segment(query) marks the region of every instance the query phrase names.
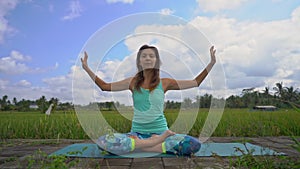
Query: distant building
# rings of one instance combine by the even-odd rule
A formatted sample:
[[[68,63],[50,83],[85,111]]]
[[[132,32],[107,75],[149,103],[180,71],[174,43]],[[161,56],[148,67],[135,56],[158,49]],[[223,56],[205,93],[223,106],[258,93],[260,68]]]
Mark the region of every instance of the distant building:
[[[28,107],[31,109],[38,109],[38,105],[34,104],[32,104]]]
[[[253,109],[255,110],[270,111],[274,111],[278,109],[276,106],[270,105],[264,105],[262,106],[254,106]]]

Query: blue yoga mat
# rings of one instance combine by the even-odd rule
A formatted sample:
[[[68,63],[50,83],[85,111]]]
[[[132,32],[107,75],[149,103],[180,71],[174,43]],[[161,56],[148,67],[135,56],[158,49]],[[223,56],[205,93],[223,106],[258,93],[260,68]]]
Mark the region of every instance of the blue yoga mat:
[[[286,155],[283,153],[279,153],[270,149],[248,143],[243,144],[241,143],[205,143],[201,145],[201,149],[194,155],[199,157],[218,156],[240,156],[244,154],[261,155]],[[77,144],[73,144],[65,147],[49,155],[51,156],[58,155],[62,155],[72,157],[95,158],[130,158],[151,157],[176,157],[176,155],[147,152],[136,152],[123,155],[112,155],[100,150],[96,144],[88,143],[81,143]]]

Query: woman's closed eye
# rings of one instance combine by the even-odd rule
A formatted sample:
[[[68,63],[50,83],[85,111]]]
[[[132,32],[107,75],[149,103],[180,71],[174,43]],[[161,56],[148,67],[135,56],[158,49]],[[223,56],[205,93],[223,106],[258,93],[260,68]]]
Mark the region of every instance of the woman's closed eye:
[[[150,55],[141,55],[142,58],[147,58],[147,56],[149,56],[149,58],[155,58],[155,55],[150,54]]]

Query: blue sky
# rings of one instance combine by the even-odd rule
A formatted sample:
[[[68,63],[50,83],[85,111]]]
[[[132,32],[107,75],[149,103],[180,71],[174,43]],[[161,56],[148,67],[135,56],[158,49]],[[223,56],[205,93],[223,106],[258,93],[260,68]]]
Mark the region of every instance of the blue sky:
[[[297,33],[300,28],[300,0],[218,0],[214,1],[206,0],[192,0],[188,1],[170,0],[95,0],[85,1],[81,0],[49,1],[27,0],[1,0],[0,5],[0,96],[7,94],[11,100],[14,96],[18,99],[37,99],[43,95],[47,98],[56,97],[62,101],[73,101],[72,90],[72,82],[75,70],[80,70],[78,58],[83,49],[89,49],[89,41],[93,35],[119,21],[126,16],[137,15],[147,12],[153,12],[163,15],[168,15],[181,18],[201,31],[217,49],[218,64],[224,70],[226,87],[226,95],[223,89],[213,89],[208,79],[199,90],[201,94],[214,92],[219,96],[227,96],[233,94],[239,94],[243,88],[255,87],[258,91],[268,86],[272,89],[276,82],[282,82],[287,86],[300,87],[300,59],[300,38]],[[142,45],[136,42],[155,43],[163,50],[172,50],[179,55],[184,55],[184,53],[177,52],[175,46],[164,45],[163,40],[156,42],[151,39],[139,41],[133,38],[125,39],[109,51],[107,57],[102,56],[101,52],[106,50],[100,50],[101,43],[106,43],[106,39],[97,41],[99,48],[94,46],[90,53],[90,66],[96,66],[95,71],[107,81],[113,80],[108,76],[117,64],[125,67],[117,78],[125,77],[134,71],[134,66],[127,70],[134,61],[128,56],[134,56],[135,49]],[[113,28],[110,32],[111,37],[138,21],[129,18],[128,22]],[[139,32],[143,29],[169,32],[166,28],[144,27],[140,24],[136,26],[132,34]],[[189,69],[195,74],[203,69],[206,63],[199,62],[198,68],[191,65]],[[109,100],[108,94],[97,91],[97,99],[102,100]],[[165,70],[177,72],[167,63],[163,63]],[[81,78],[86,78],[87,74],[77,72],[76,77]],[[178,70],[177,77],[183,77]],[[139,21],[144,24],[151,21]],[[127,99],[127,94],[120,98]],[[104,57],[103,62],[98,58]],[[91,90],[95,90],[92,86]]]

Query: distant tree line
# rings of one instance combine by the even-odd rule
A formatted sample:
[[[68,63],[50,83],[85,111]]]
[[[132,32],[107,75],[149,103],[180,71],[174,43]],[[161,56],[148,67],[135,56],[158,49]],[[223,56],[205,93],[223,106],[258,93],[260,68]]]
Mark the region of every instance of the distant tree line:
[[[265,86],[265,90],[259,91],[255,90],[255,88],[243,89],[241,95],[242,96],[236,96],[232,95],[226,99],[226,107],[233,108],[250,108],[256,105],[271,105],[275,106],[279,108],[290,108],[292,103],[295,106],[299,107],[300,103],[300,93],[298,88],[295,89],[293,86],[288,87],[284,87],[282,82],[278,83],[277,82],[273,88],[274,92],[272,95],[270,92],[270,88]]]
[[[15,97],[11,100],[13,101],[8,100],[8,96],[6,95],[5,95],[0,98],[0,110],[3,111],[18,111],[23,112],[37,110],[35,111],[39,111],[43,113],[47,110],[51,103],[52,105],[53,103],[53,110],[73,110],[74,107],[72,103],[67,102],[63,103],[59,102],[59,99],[57,98],[52,98],[49,100],[47,100],[45,96],[41,96],[39,99],[35,100],[29,100],[23,99],[18,101]]]
[[[300,92],[292,86],[288,87],[284,87],[282,82],[280,83],[276,83],[273,88],[274,92],[272,95],[270,92],[270,87],[265,87],[264,91],[258,91],[254,89],[256,88],[243,89],[241,95],[232,95],[224,100],[224,98],[216,98],[209,94],[205,94],[202,96],[197,96],[193,100],[189,98],[184,98],[183,102],[171,101],[169,100],[165,102],[165,108],[168,109],[191,108],[209,108],[217,105],[212,104],[218,104],[226,101],[225,107],[230,108],[251,108],[257,105],[271,105],[275,106],[279,108],[287,108],[291,107],[290,102],[297,106],[300,106]],[[0,100],[0,111],[31,111],[35,109],[43,113],[46,111],[50,104],[54,104],[53,110],[74,110],[74,105],[68,102],[62,103],[56,98],[52,98],[48,100],[43,96],[36,100],[27,100],[23,99],[19,101],[15,98],[12,99],[12,101],[8,100],[8,96],[4,95]],[[125,105],[118,102],[101,102],[97,103],[90,103],[84,107],[96,108],[103,110],[115,110],[120,107],[126,107]]]
[[[118,110],[116,109],[120,107],[120,106],[127,107],[123,104],[118,103],[120,102],[105,101],[107,102],[91,102],[87,105],[76,105],[79,107],[84,107],[86,109],[91,110],[95,109],[96,110],[105,110],[109,111]]]
[[[263,91],[259,91],[254,88],[243,89],[240,95],[232,95],[225,99],[226,102],[225,107],[230,108],[252,108],[258,105],[271,105],[275,106],[279,108],[291,108],[291,103],[295,106],[300,107],[300,93],[299,89],[292,86],[288,87],[283,86],[282,82],[274,84],[276,85],[273,88],[273,93],[270,92],[270,87],[265,87]],[[202,96],[196,96],[193,102],[190,98],[186,98],[181,102],[167,101],[165,105],[167,109],[188,108],[197,108],[195,107],[204,108],[208,108],[213,107],[217,104],[224,102],[224,98],[216,98],[209,94],[205,94]]]

